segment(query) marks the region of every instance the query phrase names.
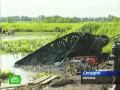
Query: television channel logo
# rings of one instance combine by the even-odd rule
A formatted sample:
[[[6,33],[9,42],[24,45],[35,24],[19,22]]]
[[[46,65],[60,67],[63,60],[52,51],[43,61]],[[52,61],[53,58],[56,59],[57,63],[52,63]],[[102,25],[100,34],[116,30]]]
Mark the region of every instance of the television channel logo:
[[[9,79],[9,84],[21,84],[21,76],[19,75],[10,75],[8,81]]]

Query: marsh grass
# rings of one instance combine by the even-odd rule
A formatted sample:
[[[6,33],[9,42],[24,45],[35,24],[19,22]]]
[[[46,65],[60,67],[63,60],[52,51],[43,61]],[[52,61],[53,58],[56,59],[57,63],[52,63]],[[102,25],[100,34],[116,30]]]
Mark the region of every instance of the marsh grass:
[[[91,22],[73,23],[2,23],[1,25],[4,30],[9,30],[10,28],[14,30],[19,34],[17,35],[23,35],[25,33],[26,33],[25,35],[36,35],[34,34],[36,31],[37,35],[43,35],[40,37],[47,37],[51,35],[53,36],[53,38],[49,38],[45,39],[44,38],[40,39],[28,40],[22,40],[6,41],[0,42],[0,54],[5,53],[11,53],[28,52],[28,53],[32,52],[46,44],[56,39],[72,32],[87,32],[98,35],[106,35],[110,37],[114,36],[118,34],[120,34],[120,22],[119,21],[115,22]],[[104,52],[108,52],[110,53],[112,48],[112,44],[111,43],[104,47],[103,50]],[[29,31],[29,34],[28,33]]]
[[[57,32],[62,31],[63,33],[63,31],[72,29],[72,27],[80,26],[82,24],[80,23],[75,24],[77,23],[2,23],[1,26],[3,29],[3,30],[8,31],[9,30],[13,30],[17,32]]]
[[[49,39],[41,39],[43,40],[39,39],[27,40],[26,39],[18,40],[4,41],[2,43],[0,47],[0,51],[1,55],[3,53],[21,53],[19,52],[23,53],[26,52],[24,53],[29,53],[34,51],[41,47],[42,46],[43,46],[53,40],[51,39],[47,38]]]

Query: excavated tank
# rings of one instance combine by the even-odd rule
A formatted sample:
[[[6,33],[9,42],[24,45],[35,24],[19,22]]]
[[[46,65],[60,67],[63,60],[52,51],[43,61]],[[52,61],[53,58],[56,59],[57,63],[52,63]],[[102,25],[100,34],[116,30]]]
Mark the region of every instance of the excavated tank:
[[[104,35],[95,35],[88,33],[79,33],[75,32],[77,33],[71,33],[64,36],[55,40],[56,41],[53,41],[40,48],[34,52],[26,56],[20,60],[15,63],[15,65],[34,65],[49,64],[53,64],[57,62],[60,62],[64,60],[69,57],[80,56],[95,56],[99,59],[105,60],[105,58],[106,60],[108,55],[104,53],[101,52],[103,47],[107,45],[109,42],[109,37]]]

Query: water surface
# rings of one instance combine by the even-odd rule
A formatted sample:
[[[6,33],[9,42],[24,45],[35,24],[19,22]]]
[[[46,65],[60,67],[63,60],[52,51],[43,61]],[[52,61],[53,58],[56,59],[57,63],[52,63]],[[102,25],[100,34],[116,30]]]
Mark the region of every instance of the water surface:
[[[24,69],[18,67],[14,67],[15,62],[19,60],[25,56],[26,55],[18,54],[14,55],[16,54],[3,54],[5,55],[0,55],[0,67],[2,71],[10,71],[16,75],[21,75],[22,81],[21,85],[22,84],[25,84],[32,80],[32,77],[35,73],[29,71],[25,71]]]

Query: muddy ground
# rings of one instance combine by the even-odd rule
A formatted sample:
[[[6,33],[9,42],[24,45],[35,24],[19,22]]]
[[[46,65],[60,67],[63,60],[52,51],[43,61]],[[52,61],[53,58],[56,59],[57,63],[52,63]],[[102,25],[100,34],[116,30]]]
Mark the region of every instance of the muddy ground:
[[[38,72],[51,71],[51,73],[56,74],[60,76],[59,78],[52,81],[46,85],[45,85],[41,87],[41,85],[36,85],[38,86],[34,85],[34,86],[27,85],[24,87],[19,87],[15,89],[16,88],[10,89],[6,89],[9,90],[109,90],[109,88],[112,88],[112,84],[81,84],[81,79],[80,75],[73,75],[67,74],[58,70],[57,68],[54,68],[52,72],[50,68],[49,67],[49,70],[47,66],[42,68],[42,70],[39,66],[37,67],[29,66],[25,67],[27,66],[22,67],[24,66],[20,67],[23,68],[28,71]],[[101,69],[104,70],[112,70],[113,68],[113,60],[112,62],[110,61],[103,65]]]

